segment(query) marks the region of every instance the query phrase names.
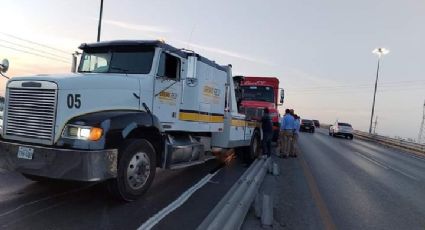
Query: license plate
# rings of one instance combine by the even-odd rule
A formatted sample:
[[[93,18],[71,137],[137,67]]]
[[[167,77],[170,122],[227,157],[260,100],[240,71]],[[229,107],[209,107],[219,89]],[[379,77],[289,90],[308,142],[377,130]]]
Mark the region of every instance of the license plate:
[[[306,129],[310,129],[310,127],[306,127]]]
[[[34,149],[32,148],[21,146],[19,146],[18,150],[17,157],[23,159],[32,160],[33,158]]]

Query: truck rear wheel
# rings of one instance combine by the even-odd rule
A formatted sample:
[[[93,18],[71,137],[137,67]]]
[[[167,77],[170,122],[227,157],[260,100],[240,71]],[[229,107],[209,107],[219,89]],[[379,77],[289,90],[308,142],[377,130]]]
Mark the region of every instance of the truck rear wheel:
[[[259,132],[256,130],[255,129],[253,136],[252,134],[251,142],[249,150],[249,160],[252,161],[259,156],[260,152],[261,141]]]
[[[145,139],[133,139],[124,143],[122,147],[119,151],[119,156],[117,172],[117,178],[114,179],[108,182],[109,190],[118,198],[127,201],[133,201],[145,193],[150,186],[155,175],[156,167],[156,158],[155,149],[149,141]]]

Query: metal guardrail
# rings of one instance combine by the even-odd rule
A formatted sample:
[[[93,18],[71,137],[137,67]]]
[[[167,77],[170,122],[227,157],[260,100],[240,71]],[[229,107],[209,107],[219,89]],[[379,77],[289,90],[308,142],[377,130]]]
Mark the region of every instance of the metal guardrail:
[[[425,154],[425,145],[400,139],[398,139],[382,136],[375,134],[368,134],[370,133],[355,130],[354,133],[355,136],[358,137],[368,140],[374,141],[379,143],[386,144],[392,146],[398,147],[404,149],[411,150],[421,154]]]
[[[266,174],[271,162],[270,158],[265,159],[259,159],[255,160],[238,181],[226,194],[222,199],[210,213],[197,229],[200,230],[229,230],[240,229],[246,215],[251,205]]]

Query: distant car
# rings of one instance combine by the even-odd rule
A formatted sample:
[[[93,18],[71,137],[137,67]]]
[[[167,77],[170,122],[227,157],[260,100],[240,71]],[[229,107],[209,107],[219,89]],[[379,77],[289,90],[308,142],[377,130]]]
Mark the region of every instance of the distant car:
[[[353,139],[353,129],[351,125],[351,124],[348,123],[336,122],[334,125],[330,126],[329,131],[329,135],[332,136],[342,136],[346,138]]]
[[[312,120],[314,124],[314,125],[316,128],[320,128],[320,122],[317,120]]]
[[[312,120],[302,119],[301,122],[300,127],[300,131],[303,131],[313,133],[315,132],[315,128],[314,124]]]

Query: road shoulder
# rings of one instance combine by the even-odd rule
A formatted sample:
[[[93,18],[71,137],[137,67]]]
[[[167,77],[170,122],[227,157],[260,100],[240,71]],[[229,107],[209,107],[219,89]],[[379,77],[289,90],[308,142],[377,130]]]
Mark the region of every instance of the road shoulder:
[[[273,161],[278,164],[280,172],[278,176],[267,174],[258,194],[266,194],[272,196],[274,209],[274,222],[272,227],[266,227],[261,225],[261,220],[255,216],[253,208],[251,208],[243,224],[242,229],[247,230],[264,228],[265,229],[324,229],[322,222],[320,218],[319,211],[310,192],[306,177],[304,174],[301,162],[301,158],[294,158],[284,159],[273,156]]]

